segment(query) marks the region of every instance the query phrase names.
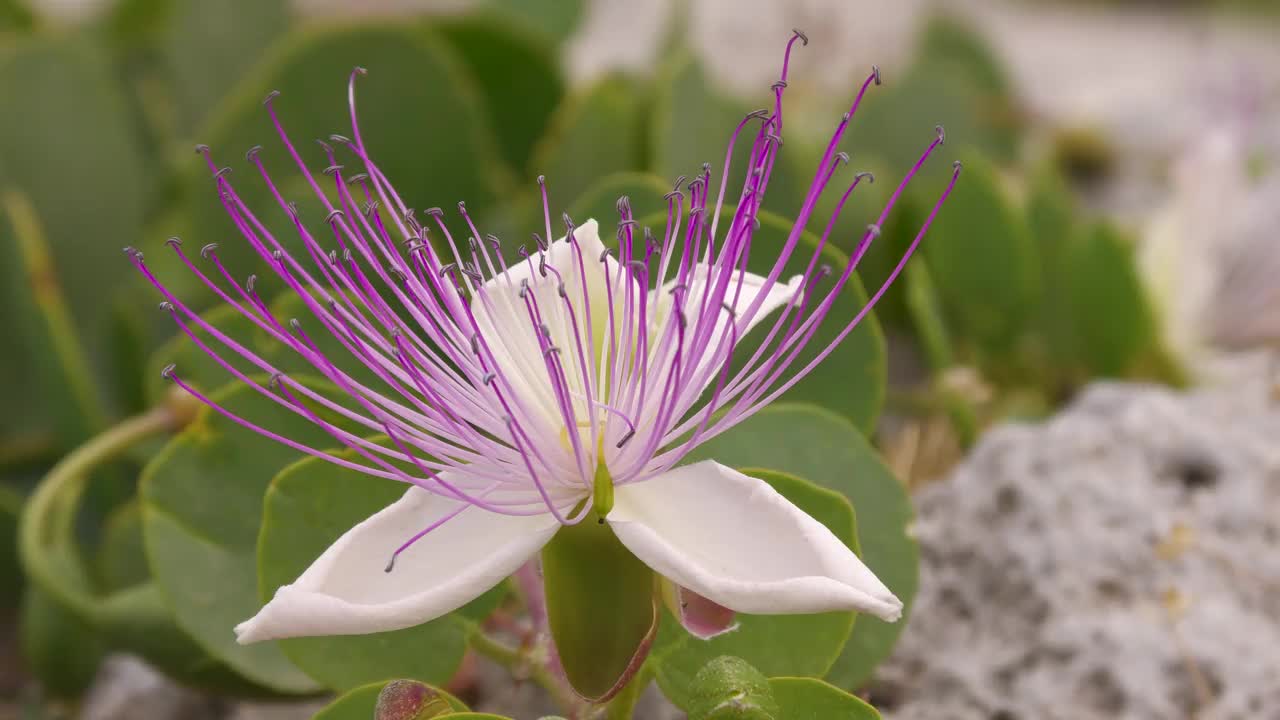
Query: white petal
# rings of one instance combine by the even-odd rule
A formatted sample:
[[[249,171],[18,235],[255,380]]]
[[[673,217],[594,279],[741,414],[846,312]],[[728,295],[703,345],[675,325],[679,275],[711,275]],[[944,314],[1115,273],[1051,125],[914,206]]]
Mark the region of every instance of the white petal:
[[[256,615],[234,628],[240,644],[289,637],[375,633],[409,627],[435,619],[469,602],[515,571],[550,539],[559,525],[550,514],[520,517],[496,514],[470,506],[423,537],[399,555],[392,572],[384,572],[393,551],[417,533],[459,508],[461,503],[412,487],[396,502],[352,528],[327,549],[294,583],[279,588],[271,601]]]
[[[900,617],[902,604],[845,544],[822,524],[799,509],[767,484],[710,460],[678,468],[648,481],[620,486],[615,490],[615,506],[607,518],[621,542],[658,573],[733,611],[757,614],[795,614],[842,610],[866,611],[890,622]]]

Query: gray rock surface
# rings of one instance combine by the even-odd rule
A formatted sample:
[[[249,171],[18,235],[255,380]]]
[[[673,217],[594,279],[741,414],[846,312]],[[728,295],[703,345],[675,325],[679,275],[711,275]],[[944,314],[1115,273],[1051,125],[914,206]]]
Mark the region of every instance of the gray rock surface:
[[[971,456],[946,479],[919,493],[917,533],[923,549],[921,590],[899,649],[883,670],[874,699],[892,720],[1136,719],[1209,718],[1216,720],[1280,718],[1280,402],[1269,379],[1259,378],[1186,395],[1152,387],[1112,384],[1095,386],[1056,417],[1042,424],[996,428],[985,436]]]

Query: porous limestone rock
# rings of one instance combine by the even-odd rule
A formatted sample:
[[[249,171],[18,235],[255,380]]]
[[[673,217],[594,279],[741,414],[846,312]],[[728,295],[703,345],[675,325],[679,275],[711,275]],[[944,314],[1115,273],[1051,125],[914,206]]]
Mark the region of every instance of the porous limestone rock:
[[[1094,386],[1055,417],[1041,424],[1004,426],[990,431],[950,477],[919,492],[916,532],[922,547],[921,588],[900,646],[882,670],[872,698],[891,720],[1003,720],[1212,718],[1216,720],[1280,718],[1280,403],[1271,378],[1257,378],[1190,394],[1143,386],[1108,384]]]

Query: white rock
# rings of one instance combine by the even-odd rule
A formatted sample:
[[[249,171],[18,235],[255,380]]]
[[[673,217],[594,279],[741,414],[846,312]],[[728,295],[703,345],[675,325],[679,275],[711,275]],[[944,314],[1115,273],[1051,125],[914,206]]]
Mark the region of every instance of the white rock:
[[[901,644],[882,672],[877,697],[892,720],[1027,718],[1212,718],[1216,720],[1280,717],[1280,407],[1267,378],[1187,395],[1156,388],[1116,384],[1096,386],[1054,419],[1036,426],[1008,426],[992,430],[950,478],[920,492],[917,531],[922,547],[921,589]]]

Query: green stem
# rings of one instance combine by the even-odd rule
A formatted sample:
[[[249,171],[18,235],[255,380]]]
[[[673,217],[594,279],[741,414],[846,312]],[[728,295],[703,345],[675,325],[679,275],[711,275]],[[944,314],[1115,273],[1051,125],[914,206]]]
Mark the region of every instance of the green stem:
[[[527,652],[522,652],[486,634],[477,627],[468,638],[470,646],[475,652],[496,662],[515,674],[525,673],[546,690],[563,710],[572,716],[584,707],[584,701],[575,694],[562,679],[554,675],[547,666],[546,662]]]
[[[90,592],[87,577],[74,552],[73,525],[80,492],[86,479],[94,468],[120,455],[139,441],[159,433],[176,430],[182,423],[168,406],[159,406],[147,412],[123,421],[93,438],[70,453],[49,471],[26,502],[19,521],[18,552],[25,573],[45,592],[82,617],[97,617],[100,606]],[[63,553],[55,552],[60,545]]]

